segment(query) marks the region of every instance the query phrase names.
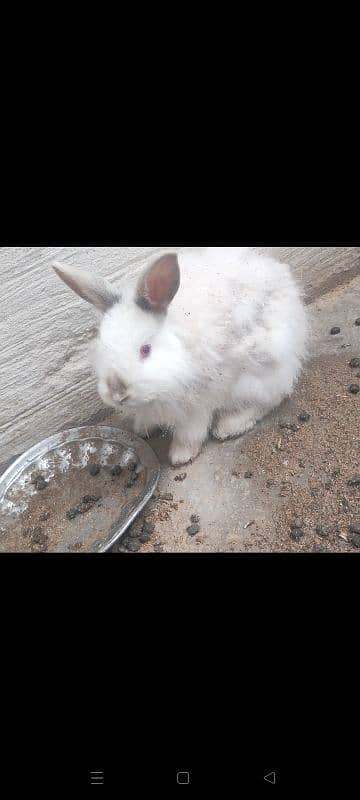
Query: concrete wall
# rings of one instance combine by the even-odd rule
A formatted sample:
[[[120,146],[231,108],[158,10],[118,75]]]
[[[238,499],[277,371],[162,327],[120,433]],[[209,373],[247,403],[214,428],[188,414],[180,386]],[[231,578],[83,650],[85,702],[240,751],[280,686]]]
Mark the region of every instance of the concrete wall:
[[[88,267],[115,282],[122,274],[139,271],[148,257],[163,249],[150,247],[110,248],[13,248],[0,248],[1,305],[0,312],[0,465],[38,441],[65,427],[101,418],[104,409],[97,395],[95,382],[87,361],[87,346],[96,329],[96,316],[91,307],[84,303],[61,283],[48,265],[54,259]],[[305,286],[309,302],[325,292],[335,281],[348,282],[359,273],[360,248],[284,248],[265,248],[291,264]]]

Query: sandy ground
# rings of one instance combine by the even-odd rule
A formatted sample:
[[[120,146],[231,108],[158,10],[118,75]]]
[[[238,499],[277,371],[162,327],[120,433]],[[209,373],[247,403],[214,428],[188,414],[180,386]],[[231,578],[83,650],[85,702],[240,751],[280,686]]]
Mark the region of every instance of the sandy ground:
[[[158,495],[148,506],[145,516],[153,532],[146,544],[139,541],[145,517],[135,522],[129,534],[117,549],[121,551],[162,552],[360,552],[360,486],[349,485],[360,473],[359,445],[360,441],[360,394],[350,393],[349,386],[360,383],[360,368],[350,367],[350,360],[360,356],[360,327],[354,323],[360,316],[360,275],[341,286],[340,280],[324,287],[324,294],[315,298],[309,305],[312,328],[311,356],[293,396],[249,434],[239,439],[221,443],[210,441],[195,462],[183,468],[172,468],[167,463],[168,441],[164,438],[149,440],[164,465]],[[192,524],[192,514],[200,518],[198,534],[190,535],[187,530]],[[329,332],[335,326],[340,326],[341,334],[334,336]],[[306,421],[299,421],[302,413],[310,416]],[[186,474],[184,481],[175,479]]]

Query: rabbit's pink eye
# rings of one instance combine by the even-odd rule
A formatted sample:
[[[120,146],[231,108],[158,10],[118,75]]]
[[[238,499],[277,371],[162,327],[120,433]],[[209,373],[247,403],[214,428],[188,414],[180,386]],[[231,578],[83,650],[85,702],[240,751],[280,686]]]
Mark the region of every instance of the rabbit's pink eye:
[[[151,352],[151,346],[149,345],[143,345],[140,350],[140,354],[143,359],[147,358],[150,356]]]

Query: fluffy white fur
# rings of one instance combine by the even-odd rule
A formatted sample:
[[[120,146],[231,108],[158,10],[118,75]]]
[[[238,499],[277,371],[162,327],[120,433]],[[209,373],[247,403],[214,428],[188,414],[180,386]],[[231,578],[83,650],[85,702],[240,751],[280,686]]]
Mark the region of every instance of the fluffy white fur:
[[[181,279],[180,289],[164,314],[142,309],[135,303],[138,281],[125,281],[118,289],[118,303],[112,286],[79,270],[57,264],[54,268],[68,285],[104,312],[94,355],[99,393],[104,402],[132,418],[135,432],[147,436],[155,426],[167,427],[174,432],[169,457],[173,465],[184,464],[197,456],[210,431],[220,440],[238,436],[248,431],[292,392],[306,354],[307,319],[300,291],[287,266],[248,248],[196,248],[178,256]],[[142,345],[152,345],[150,358],[141,359],[140,352]],[[99,303],[93,297],[100,291]]]

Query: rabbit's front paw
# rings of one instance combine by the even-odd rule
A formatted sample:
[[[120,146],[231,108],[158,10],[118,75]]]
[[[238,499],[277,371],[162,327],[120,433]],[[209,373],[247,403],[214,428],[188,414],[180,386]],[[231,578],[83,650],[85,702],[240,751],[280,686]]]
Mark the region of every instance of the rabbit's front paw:
[[[186,464],[195,459],[198,455],[201,449],[201,445],[195,445],[191,446],[187,444],[181,444],[177,442],[173,442],[170,448],[169,455],[170,463],[174,466],[182,466]]]
[[[197,409],[193,409],[191,414],[189,414],[186,427],[181,427],[175,430],[173,440],[170,448],[169,455],[170,463],[174,466],[181,466],[186,464],[195,459],[199,454],[207,438],[210,425],[210,421],[208,415],[198,411]]]

